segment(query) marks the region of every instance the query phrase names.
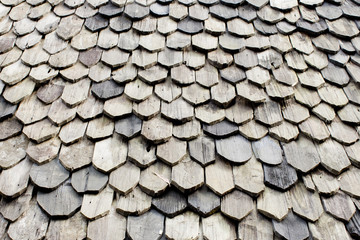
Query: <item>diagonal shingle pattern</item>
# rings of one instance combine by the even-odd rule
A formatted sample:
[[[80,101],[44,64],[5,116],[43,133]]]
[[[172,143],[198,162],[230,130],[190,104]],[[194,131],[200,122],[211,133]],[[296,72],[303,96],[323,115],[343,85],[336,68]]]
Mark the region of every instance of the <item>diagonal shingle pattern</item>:
[[[13,239],[263,239],[360,239],[360,2],[355,0],[66,0],[0,0],[0,239]]]

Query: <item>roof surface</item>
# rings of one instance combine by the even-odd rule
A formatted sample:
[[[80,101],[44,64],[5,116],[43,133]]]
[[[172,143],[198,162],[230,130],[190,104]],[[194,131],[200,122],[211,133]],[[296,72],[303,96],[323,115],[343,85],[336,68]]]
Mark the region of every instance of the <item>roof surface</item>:
[[[0,0],[0,239],[7,239],[146,239],[300,239],[351,239],[360,237],[360,36],[360,0],[134,0]]]

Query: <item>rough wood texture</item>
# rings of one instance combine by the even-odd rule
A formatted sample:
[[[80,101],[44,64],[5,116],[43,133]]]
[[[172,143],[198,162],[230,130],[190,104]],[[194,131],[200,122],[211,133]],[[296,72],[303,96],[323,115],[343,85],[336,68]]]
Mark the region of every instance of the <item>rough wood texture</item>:
[[[172,168],[172,177],[171,184],[178,188],[178,189],[184,193],[188,192],[192,192],[200,187],[204,184],[204,170],[200,165],[193,161],[189,158],[186,158],[183,160],[178,164]]]
[[[317,166],[320,162],[320,158],[316,149],[314,145],[313,146],[313,142],[304,137],[299,137],[298,140],[283,145],[283,149],[286,157],[289,164],[295,168],[303,172],[307,172],[311,170]],[[304,159],[303,156],[308,156]]]
[[[116,132],[126,139],[135,137],[137,135],[140,133],[142,125],[142,121],[136,116],[133,114],[128,117],[123,118],[115,122],[115,132]]]
[[[37,201],[40,207],[48,214],[53,217],[69,217],[73,215],[77,211],[80,209],[82,201],[82,196],[74,191],[74,190],[68,181],[59,187],[55,190],[49,193],[39,192],[37,196]]]
[[[59,137],[64,144],[71,144],[79,140],[84,136],[88,124],[87,122],[83,122],[79,119],[77,118],[72,121],[61,128],[61,130],[59,134]]]
[[[139,185],[142,190],[148,194],[152,196],[154,196],[161,195],[167,188],[170,184],[171,174],[171,169],[166,165],[160,162],[158,162],[143,170],[141,173]]]
[[[49,119],[55,124],[60,126],[65,124],[75,118],[76,113],[77,109],[76,107],[72,108],[67,107],[60,98],[52,103],[50,108],[48,114]]]
[[[273,220],[273,224],[275,233],[276,234],[286,239],[304,239],[308,238],[310,234],[307,226],[306,221],[305,221],[296,215],[291,212],[290,212],[284,220],[280,222]]]
[[[187,206],[186,198],[178,192],[173,190],[169,190],[168,192],[161,196],[157,198],[153,198],[152,203],[153,206],[158,210],[162,212],[165,216],[169,217],[173,217],[184,211]]]
[[[39,144],[31,144],[31,142],[26,150],[26,152],[30,159],[34,161],[39,164],[47,163],[57,157],[60,147],[61,143],[58,138],[53,138],[45,142],[43,142]]]
[[[0,140],[5,140],[12,137],[17,135],[18,134],[22,131],[22,124],[15,119],[16,118],[12,118],[1,122],[0,125]]]
[[[187,145],[185,141],[180,141],[175,138],[171,138],[168,142],[158,145],[156,154],[159,159],[172,166],[176,165],[179,162],[185,157],[186,153]]]
[[[346,228],[352,237],[357,238],[355,237],[359,237],[359,224],[358,226],[359,213],[357,210],[356,212],[350,220],[346,225]]]
[[[189,194],[188,200],[190,208],[195,211],[200,215],[204,217],[210,216],[212,214],[220,208],[220,198],[217,196],[210,190],[205,186],[202,187],[202,188],[198,190],[194,193],[190,195]]]
[[[127,231],[131,239],[135,240],[148,239],[159,239],[162,237],[164,230],[164,220],[165,220],[164,216],[155,210],[152,210],[140,216],[129,216],[128,219]]]
[[[29,142],[25,135],[19,135],[21,136],[14,137],[2,142],[0,142],[0,166],[4,169],[10,168],[11,167],[15,165],[20,161],[25,158],[26,154],[26,149]]]
[[[236,190],[226,195],[222,198],[221,205],[221,212],[226,216],[237,221],[239,221],[245,217],[252,211],[254,210],[255,204],[251,197],[240,191]]]
[[[104,216],[108,214],[111,208],[111,203],[112,205],[114,191],[109,187],[107,187],[99,193],[95,195],[93,194],[84,194],[83,199],[81,207],[81,212],[86,218],[90,220],[94,220]]]
[[[322,194],[328,195],[332,195],[336,193],[339,190],[340,186],[338,181],[334,176],[330,174],[325,171],[321,170],[316,170],[318,171],[314,171],[311,175],[312,180],[315,185],[318,192]]]
[[[30,139],[36,141],[34,142],[40,143],[52,138],[52,137],[56,136],[60,129],[61,128],[57,127],[51,123],[48,119],[44,119],[44,120],[34,123],[30,125],[26,125],[23,129],[23,133]]]
[[[25,159],[16,165],[8,169],[2,171],[0,175],[0,193],[5,196],[8,197],[15,197],[20,195],[24,192],[25,192],[28,185],[29,176],[30,174],[30,170],[32,166],[32,163],[27,159],[29,158],[25,158]]]
[[[356,210],[355,206],[353,202],[349,196],[341,191],[338,192],[338,193],[328,198],[323,196],[322,200],[324,207],[325,211],[337,219],[340,220],[348,222],[350,219],[355,214]]]
[[[199,121],[194,119],[194,120],[191,121],[184,124],[179,125],[175,125],[173,128],[173,135],[178,138],[182,140],[191,140],[199,136],[200,132],[201,126]]]
[[[128,155],[129,159],[139,166],[142,167],[146,167],[152,164],[156,159],[155,150],[156,150],[155,146],[145,141],[145,139],[141,137],[136,137],[128,142]]]
[[[226,120],[224,120],[220,122],[213,125],[204,125],[203,129],[205,133],[215,138],[221,138],[228,137],[237,133],[238,133],[238,126]]]
[[[205,173],[206,185],[213,191],[217,194],[221,196],[225,195],[229,192],[235,187],[234,182],[232,171],[232,168],[230,164],[220,159],[217,159],[214,164],[209,165],[205,169]]]
[[[264,180],[265,184],[282,191],[286,190],[293,186],[297,181],[298,179],[297,175],[296,170],[289,165],[286,160],[285,158],[281,164],[275,166],[263,165],[264,171]]]
[[[85,218],[79,213],[76,213],[74,216],[68,219],[64,220],[51,220],[46,234],[46,238],[51,239],[62,238],[67,239],[71,238],[76,239],[81,239],[85,238],[86,234],[87,222]]]
[[[189,150],[190,157],[197,161],[198,162],[203,166],[209,165],[215,161],[215,145],[214,140],[206,136],[201,136],[193,140],[188,142]]]
[[[42,188],[46,190],[53,190],[57,188],[57,187],[69,178],[70,174],[60,163],[58,159],[55,159],[48,163],[41,165],[33,164],[30,171],[30,177],[32,182],[38,187]]]
[[[248,161],[252,155],[251,146],[249,142],[246,139],[239,135],[235,135],[224,139],[218,140],[216,140],[216,149],[219,155],[225,159],[232,162],[241,163]]]
[[[283,220],[287,215],[288,213],[290,204],[289,199],[288,193],[283,193],[266,187],[263,193],[258,197],[257,202],[257,208],[259,212],[270,218],[275,219],[279,221]],[[273,204],[276,202],[278,204]]]
[[[166,218],[165,225],[165,234],[168,239],[197,239],[199,234],[200,228],[199,220],[200,220],[199,216],[192,212],[189,211],[184,213],[173,218]]]
[[[115,134],[113,136],[105,139],[101,141],[95,143],[94,152],[92,162],[95,168],[99,169],[99,170],[107,173],[113,170],[126,162],[127,150],[128,152],[127,144],[121,139],[119,135]]]
[[[115,207],[112,207],[109,214],[107,216],[97,219],[93,221],[89,222],[87,229],[87,238],[94,240],[108,239],[111,240],[119,239],[123,239],[125,238],[126,228],[126,218],[116,212]]]
[[[151,96],[145,100],[139,103],[134,103],[133,106],[133,110],[136,115],[140,118],[144,120],[148,120],[154,117],[160,112],[160,108],[161,102],[159,98],[153,95]]]
[[[248,240],[263,239],[273,239],[273,228],[271,222],[256,211],[254,210],[239,223],[238,227],[238,231],[239,239],[241,240],[250,239]]]
[[[112,121],[108,118],[104,116],[103,117],[97,118],[90,121],[88,125],[86,133],[87,137],[93,140],[99,140],[107,137],[112,135],[114,130],[114,122]]]
[[[360,195],[360,189],[358,185],[354,184],[353,183],[358,181],[360,177],[360,171],[355,167],[351,167],[349,170],[340,175],[340,186],[341,190],[345,192],[349,195],[353,197],[359,197]]]
[[[157,144],[160,143],[165,142],[169,140],[172,134],[173,124],[159,117],[155,117],[150,120],[146,121],[143,122],[141,134],[148,140],[153,142]]]
[[[7,200],[3,198],[0,203],[0,211],[3,217],[9,221],[12,222],[16,221],[20,216],[22,216],[25,211],[27,211],[30,206],[30,201],[32,197],[33,189],[34,189],[33,185],[28,185],[27,189],[26,190],[22,195],[17,198],[13,200]]]
[[[250,140],[258,140],[265,136],[268,133],[268,129],[262,125],[258,123],[254,120],[252,120],[247,123],[243,125],[239,126],[239,130],[241,134]]]
[[[88,140],[84,139],[79,142],[73,144],[69,146],[62,145],[59,156],[59,159],[62,165],[67,169],[72,171],[80,168],[90,164],[92,160],[93,152],[94,148],[94,144]]]
[[[217,213],[210,216],[211,217],[203,218],[202,221],[202,226],[203,236],[208,239],[236,239],[236,229],[232,222],[230,222],[227,218],[223,217],[220,213]]]
[[[308,220],[312,222],[314,222],[319,219],[319,217],[323,214],[323,210],[320,199],[319,194],[316,192],[312,193],[306,189],[304,184],[300,183],[297,183],[294,188],[292,188],[290,193],[292,202],[293,210],[295,213]]]
[[[71,184],[74,189],[79,193],[97,193],[103,189],[106,185],[108,180],[108,176],[102,173],[97,171],[91,166],[84,168],[72,173],[71,180]]]
[[[253,150],[256,157],[258,159],[263,162],[267,164],[273,165],[277,165],[281,163],[283,159],[282,155],[282,151],[278,142],[272,138],[270,137],[265,137],[260,140],[252,143]]]
[[[351,238],[345,228],[344,224],[341,222],[333,218],[329,215],[327,213],[323,213],[319,219],[316,223],[309,223],[309,229],[311,232],[314,238],[322,239],[320,238],[332,239],[330,238],[338,239],[338,238],[346,240],[350,240]],[[328,226],[333,226],[329,228]]]
[[[49,111],[50,107],[50,105],[46,105],[39,100],[36,96],[35,93],[20,103],[19,108],[15,115],[21,122],[25,124],[29,124],[45,118]]]
[[[48,218],[44,212],[40,208],[37,204],[35,200],[32,200],[30,204],[29,210],[25,212],[25,214],[21,216],[18,220],[10,225],[8,231],[9,238],[18,240],[23,239],[40,239],[44,237],[46,233],[48,225]]]
[[[316,145],[321,160],[321,164],[330,172],[336,175],[338,175],[347,168],[351,165],[351,164],[342,145],[335,141],[331,140],[328,140],[323,143]]]
[[[140,169],[133,164],[129,162],[128,162],[123,165],[117,169],[111,172],[109,180],[109,185],[117,191],[124,195],[126,195],[134,189],[138,183],[140,179]]]
[[[237,166],[233,166],[234,184],[235,182],[236,187],[246,192],[252,196],[256,196],[260,193],[265,189],[265,186],[263,181],[264,179],[264,175],[262,165],[260,162],[255,159],[255,157],[251,157],[249,161],[242,165]]]
[[[146,212],[150,209],[151,205],[151,202],[152,198],[148,195],[140,190],[141,189],[137,187],[131,192],[125,196],[120,196],[116,208],[118,212],[126,216],[131,214],[132,215],[140,215]]]

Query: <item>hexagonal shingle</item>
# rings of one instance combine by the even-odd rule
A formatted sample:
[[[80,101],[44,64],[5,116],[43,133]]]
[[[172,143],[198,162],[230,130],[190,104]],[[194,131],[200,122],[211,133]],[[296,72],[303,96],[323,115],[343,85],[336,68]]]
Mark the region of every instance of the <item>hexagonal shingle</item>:
[[[61,19],[58,27],[56,31],[57,35],[64,40],[68,40],[73,37],[79,33],[84,22],[84,20],[80,18],[75,15],[70,15],[72,16],[68,16]]]
[[[158,63],[165,67],[170,68],[178,66],[182,64],[183,60],[183,54],[181,51],[177,51],[169,49],[170,48],[165,48],[165,50],[161,51],[158,55]]]
[[[182,192],[184,193],[188,192],[192,192],[201,187],[204,183],[204,170],[200,165],[193,161],[188,158],[186,158],[172,168],[172,178],[171,183],[176,187]]]
[[[262,139],[252,143],[252,147],[256,158],[265,163],[271,165],[277,165],[281,163],[283,159],[282,155],[282,151],[280,147],[280,145],[277,141],[270,137],[264,137]]]
[[[107,184],[108,180],[108,175],[105,174],[98,171],[92,166],[88,166],[72,173],[71,180],[71,184],[74,189],[79,193],[97,193],[104,189]]]
[[[255,204],[252,198],[246,194],[238,190],[236,190],[226,195],[222,198],[221,207],[221,212],[225,215],[237,221],[241,220],[245,217],[255,208]]]
[[[91,139],[94,140],[99,140],[107,137],[112,135],[114,130],[114,122],[110,119],[104,116],[91,120],[89,123],[86,132],[86,136]]]
[[[185,141],[181,141],[175,138],[171,138],[168,142],[161,144],[157,146],[157,151],[156,153],[157,157],[166,163],[172,166],[176,165],[179,162],[184,158],[186,154],[186,150],[187,146]]]
[[[126,195],[134,189],[140,180],[140,169],[136,166],[133,164],[129,162],[127,162],[127,163],[123,165],[115,170],[111,172],[110,176],[109,181],[110,186],[123,195]]]
[[[5,196],[8,197],[12,197],[12,198],[20,195],[25,191],[28,185],[30,171],[32,164],[26,157],[25,160],[22,161],[16,165],[10,168],[3,170],[0,175],[0,193]]]
[[[206,136],[201,136],[191,141],[189,141],[189,153],[192,158],[203,166],[209,165],[215,161],[215,145],[214,141],[210,138]]]
[[[193,107],[182,98],[178,98],[170,103],[162,103],[161,108],[161,112],[164,117],[171,120],[171,121],[178,122],[185,122],[190,120],[193,118],[194,112]]]
[[[73,215],[81,206],[82,200],[82,196],[74,191],[74,190],[69,183],[65,183],[59,187],[55,190],[49,193],[39,192],[37,195],[37,201],[41,208],[52,217],[69,217]]]
[[[161,67],[157,65],[156,65],[152,67],[144,70],[140,70],[138,73],[138,77],[143,81],[144,81],[149,84],[154,85],[152,84],[156,84],[165,80],[168,74],[168,71],[164,68]]]
[[[199,221],[200,219],[198,215],[190,211],[188,211],[184,213],[173,218],[167,218],[165,222],[165,228],[166,230],[165,235],[170,239],[194,239],[198,238],[199,232],[199,226],[200,228]]]
[[[301,136],[297,140],[283,145],[283,149],[285,154],[285,156],[289,164],[298,170],[305,173],[315,168],[320,162],[321,161],[318,153],[317,150],[312,141],[305,137]],[[307,158],[303,158],[302,156],[308,156]]]
[[[19,162],[26,157],[26,149],[29,141],[26,139],[25,135],[22,135],[11,138],[10,138],[4,141],[0,142],[0,166],[5,169],[9,168],[15,165]]]
[[[155,152],[156,148],[152,145],[145,141],[145,139],[139,136],[130,140],[128,143],[128,155],[129,159],[139,166],[142,167],[146,167],[150,165],[154,162],[156,161],[156,157]]]
[[[193,46],[201,51],[211,51],[216,49],[218,44],[218,39],[215,37],[209,34],[205,33],[200,33],[193,36],[192,37],[192,44]]]
[[[133,106],[133,110],[134,114],[143,120],[148,120],[154,117],[160,113],[160,109],[161,101],[159,98],[154,95],[151,95],[150,97],[139,103],[134,103]]]
[[[92,158],[93,154],[94,144],[86,139],[84,139],[79,142],[73,144],[69,146],[62,145],[59,155],[59,159],[62,165],[67,169],[72,171],[80,168],[90,164],[92,162]]]
[[[247,162],[251,157],[252,155],[252,151],[250,142],[246,139],[240,135],[235,135],[230,137],[222,139],[216,140],[216,150],[219,155],[230,162],[241,163]]]
[[[158,33],[154,33],[152,34],[146,35],[142,35],[140,36],[139,45],[151,52],[158,52],[163,50],[165,46],[165,37]]]
[[[204,186],[192,194],[188,196],[189,207],[204,217],[210,216],[213,212],[218,210],[220,207],[220,198],[206,187]]]
[[[149,7],[145,7],[135,3],[127,5],[126,6],[124,12],[127,16],[133,20],[140,20],[144,18],[148,15],[149,15]]]
[[[156,117],[144,122],[143,121],[142,129],[141,133],[146,139],[155,143],[159,143],[168,141],[172,135],[172,131],[173,127],[172,123],[169,122],[160,117]]]
[[[111,118],[122,117],[128,115],[132,113],[132,109],[133,105],[131,101],[124,95],[121,96],[107,100],[104,104],[104,113],[111,117]]]
[[[233,176],[232,171],[232,166],[227,162],[222,161],[224,160],[218,159],[217,159],[214,164],[211,164],[205,168],[205,172],[206,184],[209,188],[217,194],[221,196],[223,196],[234,189],[235,188]]]
[[[140,240],[146,237],[153,239],[160,237],[164,230],[164,223],[165,217],[161,214],[155,210],[150,210],[150,211],[140,216],[128,216],[127,232],[132,239]],[[124,222],[126,222],[125,219],[124,217]],[[125,233],[124,231],[124,235],[125,237]]]
[[[23,132],[29,139],[33,140],[38,143],[40,143],[53,137],[56,136],[60,129],[60,127],[57,127],[51,123],[48,119],[44,119],[44,120],[28,125],[23,128]]]
[[[30,171],[30,177],[33,183],[40,188],[50,191],[54,190],[55,189],[61,184],[69,178],[70,174],[60,163],[58,159],[56,159],[42,165],[33,164],[33,165]]]
[[[299,126],[300,130],[307,136],[317,141],[319,141],[321,142],[325,140],[330,137],[330,134],[325,123],[319,119],[313,116],[309,116],[311,117],[299,124]]]
[[[283,220],[287,215],[289,211],[289,202],[285,193],[274,190],[270,188],[265,188],[264,192],[258,197],[257,202],[257,208],[259,212],[270,218],[275,219],[279,221]],[[278,204],[273,204],[276,202]]]
[[[71,107],[75,106],[85,101],[88,95],[89,90],[91,81],[88,79],[83,79],[78,82],[71,84],[66,85],[62,94],[61,97],[64,102]]]
[[[151,205],[151,200],[152,200],[151,196],[150,196],[145,193],[141,191],[139,187],[137,187],[131,192],[125,196],[120,196],[118,201],[117,204],[116,211],[126,216],[131,214],[134,215],[140,215],[146,212],[150,209]]]
[[[104,172],[109,172],[115,169],[126,162],[127,150],[127,145],[120,137],[116,134],[111,137],[105,139],[101,141],[95,143],[94,152],[92,162],[94,167]]]
[[[255,108],[254,114],[256,119],[265,125],[274,126],[278,125],[283,119],[282,118],[281,109],[280,105],[276,102],[272,101],[268,101],[264,103]]]
[[[138,79],[136,80],[126,84],[124,92],[131,100],[139,102],[137,101],[141,101],[146,99],[146,98],[150,97],[151,93],[152,93],[153,87],[148,85],[142,81]]]
[[[222,121],[225,117],[225,113],[224,109],[220,108],[214,104],[210,103],[209,104],[200,106],[195,109],[195,117],[201,121],[208,124],[214,124]]]
[[[169,186],[171,175],[171,168],[164,164],[160,162],[158,162],[143,170],[141,173],[139,185],[142,190],[143,191],[148,194],[152,196],[157,196],[163,194]]]
[[[30,72],[30,68],[29,67],[25,65],[20,61],[20,60],[10,65],[3,68],[0,74],[0,79],[4,82],[11,85],[15,84],[19,82],[25,78],[29,73]]]
[[[298,179],[297,174],[295,169],[290,166],[287,162],[285,157],[282,162],[281,164],[273,166],[267,165],[263,165],[264,171],[264,180],[265,184],[272,187],[273,188],[283,191],[288,189],[294,185],[297,181]]]
[[[86,194],[84,195],[81,207],[81,212],[86,219],[94,220],[106,215],[109,213],[113,199],[114,191],[109,187],[107,187],[99,193],[95,194]]]

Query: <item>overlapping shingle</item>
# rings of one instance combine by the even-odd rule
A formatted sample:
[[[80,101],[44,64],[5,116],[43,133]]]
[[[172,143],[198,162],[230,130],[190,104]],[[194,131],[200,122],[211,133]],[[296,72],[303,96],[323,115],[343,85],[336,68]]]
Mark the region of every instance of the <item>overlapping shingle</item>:
[[[145,238],[267,239],[274,238],[296,239],[359,238],[358,214],[359,196],[359,103],[359,1],[285,0],[174,0],[136,0],[132,3],[121,0],[0,0],[0,163],[2,170],[0,177],[0,238],[19,239],[62,238],[66,239]]]

